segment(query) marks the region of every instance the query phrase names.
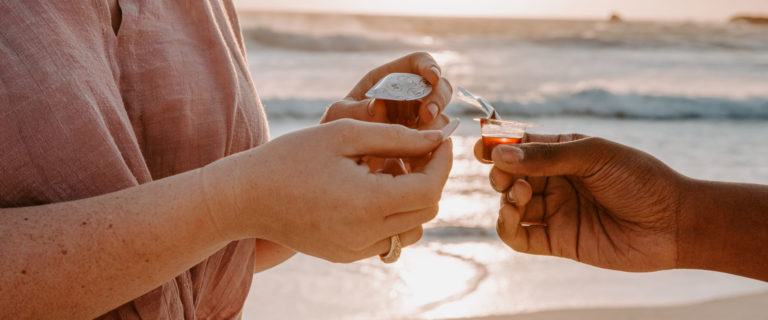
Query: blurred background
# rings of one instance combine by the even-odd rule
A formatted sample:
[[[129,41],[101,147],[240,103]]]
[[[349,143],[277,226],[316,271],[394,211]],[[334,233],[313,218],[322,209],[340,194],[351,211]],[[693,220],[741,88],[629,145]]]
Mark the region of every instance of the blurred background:
[[[466,88],[492,102],[504,118],[542,123],[534,132],[555,133],[578,132],[605,137],[647,151],[680,172],[696,178],[768,184],[768,18],[768,2],[761,0],[706,1],[702,0],[496,0],[282,1],[236,0],[254,82],[268,114],[272,137],[315,124],[327,105],[341,98],[368,70],[410,52],[424,50],[432,53],[453,85]],[[455,163],[436,220],[426,225],[423,241],[405,250],[398,264],[384,265],[374,258],[348,265],[336,265],[301,254],[273,269],[256,275],[244,314],[246,319],[378,319],[469,318],[571,308],[598,308],[687,304],[768,291],[766,283],[714,272],[682,270],[637,274],[598,269],[563,259],[519,254],[504,246],[494,232],[499,198],[488,186],[488,167],[474,161],[470,149],[479,136],[479,126],[470,119],[481,114],[470,107],[454,102],[445,112],[463,120],[454,141]]]

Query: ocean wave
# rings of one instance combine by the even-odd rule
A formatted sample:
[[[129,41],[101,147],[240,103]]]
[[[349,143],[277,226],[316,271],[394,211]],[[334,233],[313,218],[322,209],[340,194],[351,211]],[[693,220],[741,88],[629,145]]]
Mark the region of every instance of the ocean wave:
[[[358,15],[275,13],[246,13],[243,18],[246,23],[246,37],[260,44],[282,48],[311,51],[355,51],[386,50],[419,47],[428,49],[436,44],[443,44],[447,47],[458,48],[490,47],[529,44],[547,47],[658,49],[750,51],[760,52],[768,49],[768,36],[762,27],[739,24],[699,23],[689,22],[641,22],[609,23],[605,21],[587,21],[509,19],[426,17],[405,17]]]
[[[476,227],[456,226],[443,226],[424,229],[423,238],[428,241],[431,240],[445,240],[465,238],[469,238],[481,240],[486,239],[493,239],[497,238],[497,234],[495,228]]]
[[[340,34],[334,34],[320,35],[305,33],[298,33],[277,31],[266,27],[256,27],[244,30],[244,36],[246,40],[259,45],[275,48],[303,51],[322,52],[349,52],[393,50],[410,49],[414,47],[406,42],[397,39],[389,38],[376,39],[370,35]]]
[[[323,114],[328,106],[335,101],[330,100],[310,99],[296,99],[286,98],[284,99],[262,99],[262,103],[270,119],[282,119],[291,118],[304,119],[308,118],[319,119]]]
[[[534,98],[511,99],[491,102],[502,114],[512,114],[522,116],[536,116],[559,115],[582,116],[609,118],[652,119],[662,120],[667,119],[768,119],[768,97],[755,97],[740,99],[721,97],[695,97],[638,93],[616,93],[600,88],[589,88],[573,92],[564,92],[544,94]],[[476,110],[464,107],[460,107],[466,115],[478,114]]]
[[[590,88],[571,92],[560,92],[541,94],[534,98],[526,97],[490,101],[502,114],[531,117],[560,115],[628,119],[672,120],[676,119],[732,119],[739,120],[755,119],[768,120],[768,97],[753,97],[740,99],[721,97],[700,97],[639,93],[616,93],[600,88]],[[333,101],[325,100],[278,99],[267,99],[263,101],[270,118],[319,118]],[[476,109],[455,101],[448,107],[449,113],[461,113],[469,117],[479,115]]]

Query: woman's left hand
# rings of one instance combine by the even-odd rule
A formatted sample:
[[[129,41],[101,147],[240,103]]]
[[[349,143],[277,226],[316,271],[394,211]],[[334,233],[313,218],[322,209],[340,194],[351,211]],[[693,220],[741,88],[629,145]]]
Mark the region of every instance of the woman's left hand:
[[[441,68],[430,54],[425,52],[416,52],[408,55],[374,69],[364,76],[343,100],[333,103],[326,111],[322,118],[321,123],[325,123],[343,118],[350,118],[363,121],[384,123],[388,122],[386,109],[383,102],[366,97],[365,93],[382,78],[391,73],[400,72],[419,74],[427,80],[433,86],[433,90],[427,97],[423,98],[419,111],[420,119],[419,129],[426,130],[443,128],[448,122],[448,118],[441,113],[450,101],[452,94],[452,88],[449,82],[441,76]],[[257,239],[257,259],[254,272],[258,272],[267,269],[288,259],[296,252],[293,250],[263,239]],[[399,168],[395,165],[382,158],[367,157],[367,161],[372,171],[379,170],[398,172]],[[429,158],[411,160],[420,164],[426,162]],[[410,160],[406,166],[411,167]]]
[[[425,52],[417,52],[405,56],[374,69],[364,76],[343,100],[333,103],[326,111],[322,118],[321,123],[328,122],[343,118],[350,118],[363,121],[388,123],[386,108],[384,102],[366,97],[365,93],[381,79],[391,73],[411,73],[421,75],[432,85],[433,91],[427,96],[423,98],[419,111],[419,129],[425,129],[442,128],[432,123],[441,119],[440,115],[450,101],[452,94],[452,87],[446,79],[441,77],[441,68],[430,54]]]

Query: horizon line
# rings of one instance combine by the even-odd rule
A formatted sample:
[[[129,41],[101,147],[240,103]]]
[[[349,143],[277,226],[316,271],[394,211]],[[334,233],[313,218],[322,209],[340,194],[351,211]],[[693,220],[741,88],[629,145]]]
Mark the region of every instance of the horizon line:
[[[424,14],[398,13],[367,11],[308,9],[286,9],[264,8],[249,6],[236,7],[237,12],[246,13],[251,12],[266,13],[289,14],[330,15],[355,16],[396,17],[411,17],[437,19],[443,18],[460,19],[484,19],[537,20],[580,21],[608,21],[613,14],[617,14],[625,22],[677,22],[684,23],[688,22],[701,23],[728,23],[733,17],[768,17],[768,13],[734,13],[725,19],[679,18],[654,18],[639,16],[635,18],[617,11],[601,16],[553,15],[549,16],[527,15],[515,15],[503,14],[495,15],[473,14],[466,15],[442,14]]]

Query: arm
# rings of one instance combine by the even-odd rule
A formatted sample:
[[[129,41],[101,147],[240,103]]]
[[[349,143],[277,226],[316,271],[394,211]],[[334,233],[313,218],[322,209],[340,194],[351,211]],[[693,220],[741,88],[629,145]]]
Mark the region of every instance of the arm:
[[[678,249],[679,253],[677,267],[713,270],[768,281],[768,186],[761,185],[715,182],[689,179],[685,185],[679,221]]]
[[[421,225],[434,217],[441,191],[450,170],[450,142],[443,143],[440,131],[417,131],[394,125],[370,124],[348,120],[298,131],[256,148],[222,159],[200,169],[106,195],[70,202],[23,208],[0,209],[0,303],[0,310],[20,318],[94,318],[157,287],[210,255],[231,241],[248,238],[265,239],[330,261],[349,262],[387,252],[391,235],[400,234],[404,245],[415,243],[421,237]],[[432,151],[432,160],[414,174],[398,177],[371,173],[356,160],[367,154],[394,156],[418,156]]]
[[[200,169],[165,179],[102,196],[76,201],[24,208],[0,209],[0,269],[4,271],[0,283],[0,310],[24,318],[92,318],[110,310],[162,284],[215,252],[233,238],[216,230],[205,200],[205,193],[200,184]]]

